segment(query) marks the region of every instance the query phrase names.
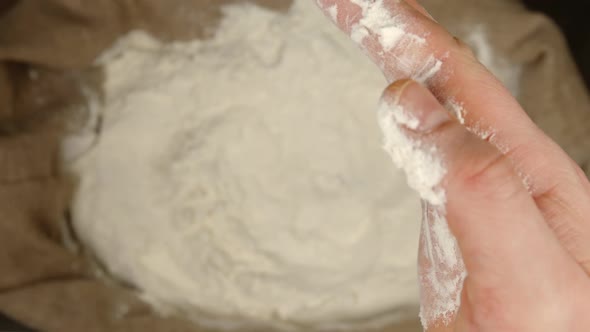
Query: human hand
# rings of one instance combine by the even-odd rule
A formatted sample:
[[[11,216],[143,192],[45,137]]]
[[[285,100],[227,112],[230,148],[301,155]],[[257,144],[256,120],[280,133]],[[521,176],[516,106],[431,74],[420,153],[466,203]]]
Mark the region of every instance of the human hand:
[[[590,331],[590,325],[590,261],[590,183],[581,170],[558,145],[537,128],[510,94],[474,57],[471,51],[437,24],[415,0],[318,0],[320,7],[367,52],[393,84],[384,91],[381,118],[415,145],[413,151],[402,151],[406,146],[388,146],[398,158],[412,158],[411,153],[430,153],[445,169],[440,178],[421,194],[426,198],[420,257],[423,317],[429,331],[491,332],[504,331],[534,332],[551,331]],[[441,243],[440,230],[436,218],[445,218],[457,242]],[[442,296],[426,276],[434,272],[441,282],[452,281]],[[439,311],[439,301],[452,301],[460,292],[461,306],[449,311]],[[457,244],[462,255],[456,254],[457,262],[445,258],[439,249],[446,247],[453,249]],[[431,194],[437,190],[444,193],[444,200],[439,202]],[[453,283],[462,280],[463,268],[468,273],[462,287]],[[406,168],[411,182],[414,170]]]

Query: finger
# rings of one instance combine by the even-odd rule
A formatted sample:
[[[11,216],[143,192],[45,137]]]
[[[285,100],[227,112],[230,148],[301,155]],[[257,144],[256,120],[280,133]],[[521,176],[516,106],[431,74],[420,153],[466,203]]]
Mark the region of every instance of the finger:
[[[568,251],[585,269],[590,275],[590,241],[585,241],[590,235],[590,222],[586,222],[586,216],[590,215],[590,195],[578,176],[579,167],[573,165],[565,152],[533,123],[518,103],[499,81],[480,64],[466,46],[447,32],[439,25],[422,15],[415,2],[384,0],[371,1],[353,0],[318,0],[319,6],[326,11],[331,8],[336,24],[356,41],[382,70],[390,82],[403,78],[411,78],[426,85],[443,105],[453,112],[458,119],[473,132],[489,141],[502,151],[512,162],[527,185],[546,220]]]
[[[402,85],[396,84],[389,87],[384,94],[379,116],[386,140],[387,149],[408,174],[410,184],[419,190],[432,210],[430,229],[425,229],[426,235],[436,238],[433,252],[439,251],[441,259],[434,264],[428,260],[437,256],[430,253],[422,254],[426,263],[422,269],[437,268],[435,275],[430,271],[421,271],[423,288],[436,292],[442,289],[444,295],[452,298],[436,299],[437,294],[429,295],[437,300],[433,304],[456,303],[457,293],[448,293],[447,284],[457,279],[441,279],[440,264],[460,267],[453,258],[455,247],[453,238],[445,233],[445,219],[458,244],[468,275],[464,290],[470,310],[467,320],[475,325],[483,322],[493,330],[505,330],[506,326],[523,326],[520,320],[530,322],[537,315],[545,315],[547,303],[560,299],[564,300],[572,296],[568,282],[586,285],[586,276],[561,246],[548,226],[534,201],[516,173],[510,160],[496,148],[467,130],[448,116],[446,111],[425,87],[411,81]],[[430,331],[440,331],[440,321],[448,317],[448,310],[439,316],[441,307],[433,307],[426,319],[426,326],[435,326]],[[550,327],[558,326],[560,317],[546,317],[542,322]],[[511,313],[527,308],[526,317],[515,317]],[[498,317],[485,317],[489,311],[497,312]],[[546,331],[546,327],[540,328],[534,331]],[[452,271],[448,266],[442,271]],[[418,161],[427,161],[426,166]],[[499,304],[501,308],[490,308]],[[416,176],[423,176],[417,182]],[[430,179],[429,174],[437,175]]]

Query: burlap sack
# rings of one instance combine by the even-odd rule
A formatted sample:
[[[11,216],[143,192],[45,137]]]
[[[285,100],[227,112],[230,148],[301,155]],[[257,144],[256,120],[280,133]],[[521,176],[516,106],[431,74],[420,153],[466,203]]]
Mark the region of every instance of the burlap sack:
[[[101,71],[90,66],[97,54],[109,46],[116,37],[134,28],[143,28],[164,39],[207,38],[213,34],[220,15],[219,5],[239,1],[177,0],[19,0],[13,1],[3,0],[0,6],[0,311],[34,328],[44,331],[76,332],[83,331],[205,331],[180,318],[160,317],[138,299],[130,287],[97,278],[95,269],[74,244],[64,242],[64,234],[72,233],[67,221],[67,209],[73,186],[60,172],[58,158],[60,137],[67,128],[61,120],[84,107],[84,87],[100,91]],[[523,66],[520,100],[536,122],[570,153],[579,163],[587,163],[590,155],[590,102],[559,32],[546,18],[528,13],[515,1],[429,0],[424,2],[436,18],[460,36],[463,23],[486,23],[488,35],[498,52]],[[287,10],[290,1],[262,0],[255,2],[276,10]],[[419,325],[414,321],[386,330],[403,332],[420,331]]]

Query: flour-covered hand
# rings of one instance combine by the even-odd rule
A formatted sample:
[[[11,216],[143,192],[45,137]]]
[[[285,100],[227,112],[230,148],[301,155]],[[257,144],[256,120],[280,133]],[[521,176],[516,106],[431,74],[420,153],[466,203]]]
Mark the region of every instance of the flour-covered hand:
[[[461,252],[467,274],[460,297],[461,306],[454,314],[425,320],[429,331],[475,331],[479,332],[516,331],[590,331],[590,279],[590,184],[581,170],[562,149],[536,126],[519,104],[494,76],[476,60],[472,52],[433,20],[415,0],[318,0],[318,4],[331,19],[356,42],[381,69],[388,80],[395,83],[386,89],[383,101],[393,109],[403,109],[413,122],[400,122],[401,131],[419,147],[435,154],[445,168],[445,175],[436,187],[444,191],[445,202],[440,206],[426,205],[425,218],[431,218],[434,213],[443,216],[456,239]],[[432,269],[443,263],[421,250],[421,269]],[[434,232],[426,230],[423,235],[422,246]],[[453,276],[454,269],[443,269],[444,276]],[[435,249],[453,248],[453,244],[439,245]],[[423,287],[423,293],[433,292],[433,287]],[[395,146],[389,146],[390,152],[396,155]]]
[[[446,194],[445,212],[450,230],[456,237],[468,275],[464,282],[457,316],[427,323],[429,332],[449,331],[466,332],[513,332],[590,331],[590,319],[586,313],[590,308],[590,280],[583,264],[568,249],[574,239],[560,237],[559,231],[552,228],[553,210],[547,210],[536,195],[531,194],[510,157],[468,130],[450,115],[427,89],[414,81],[406,80],[393,84],[386,90],[383,98],[410,113],[423,125],[413,128],[403,127],[405,134],[424,146],[435,147],[448,171],[440,184]],[[566,224],[583,225],[589,222],[587,218],[560,216]],[[429,256],[422,254],[421,268],[429,268]],[[575,185],[588,188],[587,179],[580,177]],[[590,205],[590,195],[579,197],[587,201],[581,209]],[[559,199],[550,192],[543,199]],[[546,173],[548,178],[556,173]]]

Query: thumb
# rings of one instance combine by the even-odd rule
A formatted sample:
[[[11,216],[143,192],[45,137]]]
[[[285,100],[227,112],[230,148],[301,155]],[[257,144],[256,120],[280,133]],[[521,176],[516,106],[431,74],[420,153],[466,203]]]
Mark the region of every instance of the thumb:
[[[526,316],[546,315],[548,304],[561,297],[568,280],[583,283],[584,274],[559,244],[508,158],[486,141],[471,133],[451,117],[427,89],[412,80],[392,84],[384,93],[379,114],[379,121],[385,137],[385,146],[395,162],[407,172],[409,184],[421,194],[426,206],[420,257],[423,323],[429,332],[448,331],[447,325],[453,325],[462,298],[461,313],[462,325],[480,324],[482,320],[489,320],[491,330],[505,330],[506,326],[521,326],[528,318],[510,314],[526,308]],[[551,324],[545,318],[543,328],[526,330],[547,331]],[[560,271],[559,278],[550,279],[556,269]],[[465,286],[461,297],[462,280],[467,273]]]

